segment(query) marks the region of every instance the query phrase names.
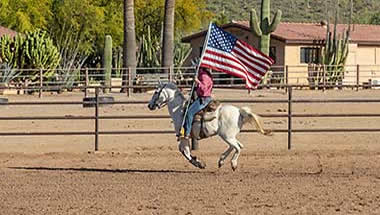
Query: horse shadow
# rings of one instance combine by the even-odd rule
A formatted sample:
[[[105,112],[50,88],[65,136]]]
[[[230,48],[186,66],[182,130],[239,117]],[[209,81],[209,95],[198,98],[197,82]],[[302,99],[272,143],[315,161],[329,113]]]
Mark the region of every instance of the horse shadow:
[[[53,167],[8,167],[9,169],[22,170],[46,171],[68,171],[89,172],[95,172],[116,173],[140,173],[151,174],[151,173],[155,174],[159,173],[168,174],[191,174],[202,173],[199,171],[194,171],[176,170],[160,169],[156,170],[142,169],[115,169],[95,168],[73,168]]]

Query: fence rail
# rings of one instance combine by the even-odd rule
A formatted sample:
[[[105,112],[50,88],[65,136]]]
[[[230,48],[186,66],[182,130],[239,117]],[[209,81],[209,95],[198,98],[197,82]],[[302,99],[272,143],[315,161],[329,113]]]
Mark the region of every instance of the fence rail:
[[[95,136],[94,150],[98,151],[99,139],[99,135],[119,135],[142,134],[174,134],[174,130],[140,130],[118,131],[99,131],[100,120],[121,119],[132,119],[136,120],[157,119],[169,119],[169,115],[138,115],[128,116],[122,115],[104,116],[100,116],[99,109],[101,104],[147,104],[149,101],[116,101],[103,103],[99,101],[99,91],[103,88],[95,88],[95,101],[91,102],[86,102],[86,105],[90,103],[94,104],[95,114],[92,116],[71,116],[73,115],[64,116],[12,117],[0,117],[0,121],[13,120],[21,120],[25,121],[32,120],[94,120],[94,131],[83,131],[79,132],[75,131],[49,132],[0,132],[0,136],[55,136],[64,135]],[[292,133],[307,133],[330,132],[380,132],[380,128],[348,128],[326,129],[322,128],[318,129],[293,129],[293,118],[298,118],[311,117],[316,118],[329,117],[333,118],[360,117],[380,117],[380,114],[373,113],[337,114],[303,114],[293,113],[293,106],[302,103],[380,103],[380,99],[297,99],[293,98],[293,90],[294,86],[287,86],[288,99],[273,99],[251,100],[235,99],[221,100],[222,103],[281,103],[289,105],[287,113],[277,114],[262,114],[261,116],[265,118],[287,118],[287,129],[274,129],[273,132],[282,133],[287,133],[287,141],[289,151],[292,145]],[[61,101],[56,102],[10,102],[6,105],[13,106],[53,105],[83,105],[83,102]],[[256,132],[256,130],[242,130],[242,132]]]
[[[24,91],[27,93],[38,92],[41,98],[43,91],[55,91],[60,92],[64,90],[78,89],[83,90],[87,96],[87,89],[102,87],[105,89],[126,89],[128,95],[132,95],[133,91],[153,86],[159,81],[172,81],[184,87],[189,87],[192,82],[192,78],[194,74],[194,67],[180,67],[162,68],[158,67],[156,68],[113,68],[111,75],[105,75],[105,68],[88,68],[66,69],[46,70],[38,69],[16,70],[16,73],[11,73],[6,70],[0,70],[0,90],[10,89]],[[337,66],[305,65],[288,65],[284,66],[272,66],[263,81],[258,88],[268,88],[273,87],[287,89],[288,86],[295,86],[304,88],[324,90],[334,88],[350,87],[357,90],[360,88],[380,88],[380,65],[346,65],[343,69]],[[230,76],[224,73],[213,71],[214,82],[217,88],[244,88],[245,86],[243,79]]]

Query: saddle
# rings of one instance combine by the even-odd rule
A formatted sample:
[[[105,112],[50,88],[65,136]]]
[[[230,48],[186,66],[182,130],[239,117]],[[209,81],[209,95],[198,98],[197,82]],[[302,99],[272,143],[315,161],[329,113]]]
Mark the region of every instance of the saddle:
[[[215,112],[219,106],[220,104],[220,102],[216,100],[212,100],[206,107],[197,113],[195,115],[193,121],[196,122],[203,121],[201,120],[208,122],[206,121],[211,121],[216,118]]]
[[[220,102],[216,100],[212,100],[207,106],[196,114],[195,115],[193,120],[192,131],[192,136],[198,139],[199,140],[207,137],[210,136],[205,125],[205,122],[208,122],[213,120],[216,119],[216,111],[220,105]],[[199,132],[197,132],[193,129],[197,127],[199,129],[195,129]]]

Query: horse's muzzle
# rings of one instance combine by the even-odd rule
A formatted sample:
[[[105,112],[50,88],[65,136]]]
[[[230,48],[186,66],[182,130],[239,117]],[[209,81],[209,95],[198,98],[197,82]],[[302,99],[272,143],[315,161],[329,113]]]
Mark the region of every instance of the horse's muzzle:
[[[150,109],[151,111],[155,110],[157,106],[153,104],[152,106],[152,104],[148,104],[149,111]]]

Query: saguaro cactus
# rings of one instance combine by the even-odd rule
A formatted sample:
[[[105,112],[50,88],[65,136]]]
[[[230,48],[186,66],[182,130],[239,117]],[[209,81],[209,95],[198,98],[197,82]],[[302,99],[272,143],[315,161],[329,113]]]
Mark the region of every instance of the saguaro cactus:
[[[260,20],[259,20],[255,10],[256,9],[252,9],[250,15],[250,26],[253,33],[260,38],[259,49],[264,53],[268,55],[269,55],[270,38],[270,34],[275,31],[275,30],[277,26],[280,22],[282,13],[281,10],[278,10],[275,15],[274,19],[271,22],[270,17],[270,0],[262,0],[261,3],[261,13]]]
[[[105,78],[104,76],[105,84],[104,82],[105,87],[110,88],[111,86],[111,82],[112,64],[112,38],[110,35],[106,35],[105,40],[104,52],[103,61],[103,66],[105,70],[104,72]]]
[[[345,61],[346,62],[349,51],[349,43],[351,27],[350,22],[351,24],[351,17],[347,28],[340,37],[337,32],[338,15],[336,11],[335,17],[334,28],[333,32],[331,32],[329,23],[327,26],[326,37],[326,42],[324,47],[322,50],[322,54],[321,63],[326,66],[326,72],[327,82],[330,84],[336,84],[337,81],[340,82],[343,80]]]

